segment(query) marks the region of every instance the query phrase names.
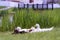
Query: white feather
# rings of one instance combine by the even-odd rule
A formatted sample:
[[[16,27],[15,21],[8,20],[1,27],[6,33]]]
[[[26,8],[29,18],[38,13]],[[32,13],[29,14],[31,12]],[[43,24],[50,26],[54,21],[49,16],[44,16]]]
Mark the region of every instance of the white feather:
[[[34,32],[42,32],[51,31],[54,27],[49,28],[45,28],[41,29],[39,24],[36,24],[35,27],[37,28],[32,27],[31,29],[32,29],[31,33]]]

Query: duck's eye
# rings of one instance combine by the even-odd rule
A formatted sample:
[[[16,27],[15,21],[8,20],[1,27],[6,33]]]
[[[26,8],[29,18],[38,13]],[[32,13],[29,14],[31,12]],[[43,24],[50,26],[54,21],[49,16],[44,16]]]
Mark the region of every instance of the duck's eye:
[[[36,26],[35,28],[37,28]]]

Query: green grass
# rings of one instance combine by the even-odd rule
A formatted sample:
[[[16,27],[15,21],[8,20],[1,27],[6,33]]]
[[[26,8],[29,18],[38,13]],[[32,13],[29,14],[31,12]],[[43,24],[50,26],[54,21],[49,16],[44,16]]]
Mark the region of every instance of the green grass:
[[[60,9],[54,9],[54,10],[32,10],[32,9],[26,10],[26,9],[21,9],[21,10],[18,9],[16,10],[16,13],[14,17],[14,24],[18,26],[18,25],[21,26],[22,28],[27,28],[27,27],[29,28],[30,27],[33,26],[34,24],[39,23],[43,29],[43,27],[48,27],[49,26],[50,27],[50,26],[56,26],[60,24],[60,18],[59,17],[60,17],[60,14],[59,11]],[[30,26],[28,27],[28,26]]]
[[[4,14],[2,18],[2,26],[0,27],[0,31],[8,31],[12,30],[16,27],[19,26],[23,28],[31,28],[29,27],[36,25],[34,24],[39,23],[41,27],[42,28],[46,28],[47,26],[47,28],[52,26],[57,27],[55,26],[60,26],[60,10],[59,12],[60,9],[48,10],[36,10],[28,9],[30,10],[26,9],[18,9],[14,8],[16,9],[12,8],[9,10],[2,11],[1,15],[3,13]],[[13,21],[14,22],[10,23],[9,18],[9,13],[12,13],[10,12],[15,12],[13,19]],[[13,9],[14,9],[14,10],[13,11]]]
[[[0,6],[0,9],[5,8],[5,6]]]
[[[0,32],[0,40],[60,40],[60,27],[57,27],[52,30],[53,31],[47,32],[35,33],[30,33],[22,34],[18,34],[14,35],[16,34],[10,34],[13,32]]]

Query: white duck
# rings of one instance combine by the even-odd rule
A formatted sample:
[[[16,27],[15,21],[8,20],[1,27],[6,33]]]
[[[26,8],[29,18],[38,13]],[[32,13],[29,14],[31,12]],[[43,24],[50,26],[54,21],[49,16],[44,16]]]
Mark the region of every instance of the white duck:
[[[39,24],[34,25],[36,26],[36,30],[39,32],[51,31],[54,27],[48,28],[41,29]]]
[[[21,27],[17,26],[14,31],[14,33],[28,33],[30,29],[21,29]]]
[[[23,30],[20,29],[22,28],[18,26],[14,29],[17,30],[19,32]]]
[[[24,32],[28,33],[31,29],[21,29],[21,27],[17,27],[16,29],[20,32],[24,31]]]
[[[41,32],[40,25],[38,24],[34,25],[37,27],[35,28],[36,27],[31,27],[31,30],[33,30],[29,33],[37,32]]]
[[[31,32],[29,33],[36,32],[35,26],[34,28],[33,26],[30,28]]]

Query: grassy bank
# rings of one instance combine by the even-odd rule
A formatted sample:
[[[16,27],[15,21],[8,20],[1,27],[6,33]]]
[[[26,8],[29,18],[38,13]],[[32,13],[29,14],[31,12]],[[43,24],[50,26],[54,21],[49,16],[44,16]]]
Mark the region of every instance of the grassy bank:
[[[5,15],[2,19],[2,26],[0,28],[1,31],[7,31],[15,29],[14,28],[14,27],[19,26],[23,28],[31,28],[29,27],[36,25],[34,24],[39,23],[42,29],[43,28],[47,27],[47,28],[52,26],[56,26],[54,27],[59,26],[60,26],[60,15],[59,11],[60,9],[48,10],[36,10],[28,9],[30,10],[26,9],[16,9],[15,7],[14,11],[13,9],[12,12],[15,12],[13,19],[13,21],[14,22],[10,23],[9,19],[8,15],[9,17],[8,13],[12,13],[10,12],[11,10],[9,11],[7,11],[7,15]]]
[[[48,32],[35,33],[31,33],[21,34],[14,35],[10,34],[13,32],[0,32],[0,40],[60,40],[60,28],[58,26],[56,29],[55,27],[52,31]]]
[[[5,8],[5,6],[0,6],[0,9]]]

